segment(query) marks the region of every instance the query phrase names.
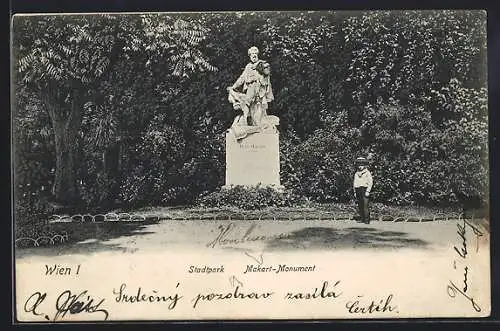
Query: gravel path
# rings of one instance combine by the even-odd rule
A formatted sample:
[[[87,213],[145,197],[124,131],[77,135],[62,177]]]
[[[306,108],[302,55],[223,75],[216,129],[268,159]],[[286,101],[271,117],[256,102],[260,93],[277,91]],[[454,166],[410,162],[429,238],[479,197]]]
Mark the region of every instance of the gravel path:
[[[368,225],[351,221],[305,221],[301,220],[285,221],[262,220],[258,221],[210,221],[192,221],[166,220],[158,223],[146,224],[135,222],[124,224],[111,223],[75,224],[69,235],[71,242],[75,235],[82,238],[76,242],[46,247],[37,247],[17,249],[16,254],[17,258],[32,256],[43,256],[89,254],[102,252],[137,253],[160,250],[169,247],[169,249],[189,250],[207,247],[214,250],[255,250],[272,252],[302,250],[320,251],[359,250],[390,250],[406,248],[421,250],[437,250],[447,247],[457,240],[456,221],[439,221],[422,223],[390,222],[373,222]]]

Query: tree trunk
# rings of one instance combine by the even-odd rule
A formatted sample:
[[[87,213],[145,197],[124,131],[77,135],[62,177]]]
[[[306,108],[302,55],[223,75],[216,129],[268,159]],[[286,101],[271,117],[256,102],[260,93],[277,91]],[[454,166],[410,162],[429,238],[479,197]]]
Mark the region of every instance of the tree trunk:
[[[72,93],[72,101],[68,111],[52,100],[46,99],[46,103],[55,133],[56,170],[53,191],[55,202],[66,207],[74,206],[79,200],[79,196],[77,186],[76,163],[77,151],[77,135],[80,128],[82,112],[81,91],[76,91]]]
[[[65,121],[59,121],[54,124],[56,156],[56,168],[53,192],[55,197],[56,202],[65,205],[72,205],[76,202],[78,195],[76,183],[75,158],[76,154],[76,131],[74,125],[70,125]]]
[[[117,142],[108,147],[103,153],[103,172],[108,181],[107,183],[108,187],[106,189],[107,194],[104,198],[103,205],[108,208],[114,207],[115,198],[116,199],[119,193],[120,177],[120,158],[121,146],[120,142]]]

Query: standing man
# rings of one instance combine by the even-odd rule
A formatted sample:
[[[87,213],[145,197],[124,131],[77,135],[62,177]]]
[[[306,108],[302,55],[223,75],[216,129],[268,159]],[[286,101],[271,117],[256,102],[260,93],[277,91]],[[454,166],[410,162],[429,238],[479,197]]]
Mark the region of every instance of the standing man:
[[[354,176],[353,189],[354,187],[354,194],[357,201],[358,206],[358,210],[362,223],[370,224],[369,202],[369,198],[370,192],[372,188],[373,183],[373,179],[371,174],[369,170],[367,169],[368,161],[365,157],[360,157],[356,159],[356,165],[359,167]]]

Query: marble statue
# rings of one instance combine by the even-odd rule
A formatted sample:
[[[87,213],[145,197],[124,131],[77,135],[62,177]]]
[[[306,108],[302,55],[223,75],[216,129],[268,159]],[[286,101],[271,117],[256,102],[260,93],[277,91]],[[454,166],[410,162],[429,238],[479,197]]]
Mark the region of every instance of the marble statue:
[[[242,139],[250,134],[260,132],[276,132],[276,127],[279,123],[279,118],[275,116],[267,114],[268,103],[274,100],[270,77],[271,76],[269,63],[258,58],[258,49],[254,46],[247,51],[251,61],[246,66],[243,72],[234,84],[227,89],[229,94],[228,99],[235,110],[241,110],[241,113],[236,116],[232,124],[231,129],[237,139]]]

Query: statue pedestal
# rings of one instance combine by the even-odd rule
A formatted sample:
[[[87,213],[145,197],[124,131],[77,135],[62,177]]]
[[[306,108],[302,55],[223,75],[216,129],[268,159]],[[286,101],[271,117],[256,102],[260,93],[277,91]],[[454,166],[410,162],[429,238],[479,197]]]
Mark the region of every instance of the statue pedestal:
[[[279,190],[283,189],[280,183],[279,136],[279,132],[265,132],[253,133],[238,141],[232,129],[226,132],[226,183],[225,188],[238,185],[247,186],[255,186],[259,185],[264,187],[269,186]]]

